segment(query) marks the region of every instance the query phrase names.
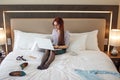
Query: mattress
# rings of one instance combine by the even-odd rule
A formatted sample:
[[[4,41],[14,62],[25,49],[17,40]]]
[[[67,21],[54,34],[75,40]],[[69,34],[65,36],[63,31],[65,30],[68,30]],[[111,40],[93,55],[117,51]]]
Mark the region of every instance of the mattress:
[[[82,70],[93,70],[106,71],[118,73],[113,63],[109,57],[104,53],[100,51],[95,51],[89,50],[81,51],[77,54],[76,54],[72,52],[68,52],[64,54],[60,55],[56,55],[55,59],[49,67],[48,69],[42,70],[37,69],[38,66],[40,65],[42,56],[43,56],[44,52],[35,51],[25,50],[16,50],[11,52],[10,52],[2,62],[0,66],[0,80],[86,80],[88,79],[84,79],[81,75],[76,74],[75,69]],[[9,73],[13,71],[21,71],[21,70],[20,64],[25,63],[23,62],[28,62],[28,66],[24,69],[22,71],[23,71],[27,74],[26,75],[21,77],[9,76]],[[101,78],[103,80],[120,80],[120,78],[110,74],[97,74],[97,76]],[[27,61],[17,60],[15,59],[19,56],[23,56]]]

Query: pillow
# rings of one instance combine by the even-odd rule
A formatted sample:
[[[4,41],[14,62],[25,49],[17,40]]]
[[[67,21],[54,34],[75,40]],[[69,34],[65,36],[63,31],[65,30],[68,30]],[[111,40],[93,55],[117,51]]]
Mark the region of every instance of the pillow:
[[[86,46],[86,50],[100,50],[98,46],[98,39],[97,38],[98,30],[93,30],[95,31],[87,32],[88,37],[87,35]]]
[[[14,46],[13,50],[31,50],[33,45],[34,45],[35,41],[35,38],[39,37],[42,38],[49,38],[52,36],[49,34],[43,34],[33,33],[29,33],[17,30],[14,30]]]
[[[67,47],[67,52],[72,52],[77,53],[82,50],[85,50],[86,48],[86,43],[87,35],[85,34],[81,34],[83,35],[70,35],[70,44],[68,48]]]
[[[97,38],[98,30],[96,30],[92,31],[83,33],[71,33],[70,35],[74,36],[78,36],[78,37],[82,35],[86,35],[85,34],[87,35],[86,44],[85,43],[86,47],[86,50],[99,50]]]

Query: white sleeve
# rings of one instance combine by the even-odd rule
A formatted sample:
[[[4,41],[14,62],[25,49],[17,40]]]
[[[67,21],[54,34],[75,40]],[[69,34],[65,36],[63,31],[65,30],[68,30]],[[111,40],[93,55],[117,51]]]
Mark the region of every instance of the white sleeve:
[[[70,36],[69,31],[66,31],[65,34],[65,45],[68,46],[70,42]]]

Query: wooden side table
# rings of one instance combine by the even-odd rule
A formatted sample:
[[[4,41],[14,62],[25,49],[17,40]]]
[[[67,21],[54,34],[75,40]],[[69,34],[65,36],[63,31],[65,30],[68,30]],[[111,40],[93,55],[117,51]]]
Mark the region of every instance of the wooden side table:
[[[111,59],[115,65],[118,71],[120,72],[120,54],[119,52],[117,56],[114,56],[109,53],[108,55]]]
[[[0,57],[0,63],[1,65],[2,60],[6,57]]]

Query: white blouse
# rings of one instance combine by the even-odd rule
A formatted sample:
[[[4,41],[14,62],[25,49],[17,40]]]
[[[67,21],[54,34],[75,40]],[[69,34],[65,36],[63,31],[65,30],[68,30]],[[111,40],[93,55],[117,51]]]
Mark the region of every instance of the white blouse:
[[[52,39],[53,45],[58,45],[58,40],[59,34],[56,29],[53,29],[52,34]],[[68,46],[69,44],[69,37],[70,39],[69,31],[65,31],[64,34],[65,45]]]

